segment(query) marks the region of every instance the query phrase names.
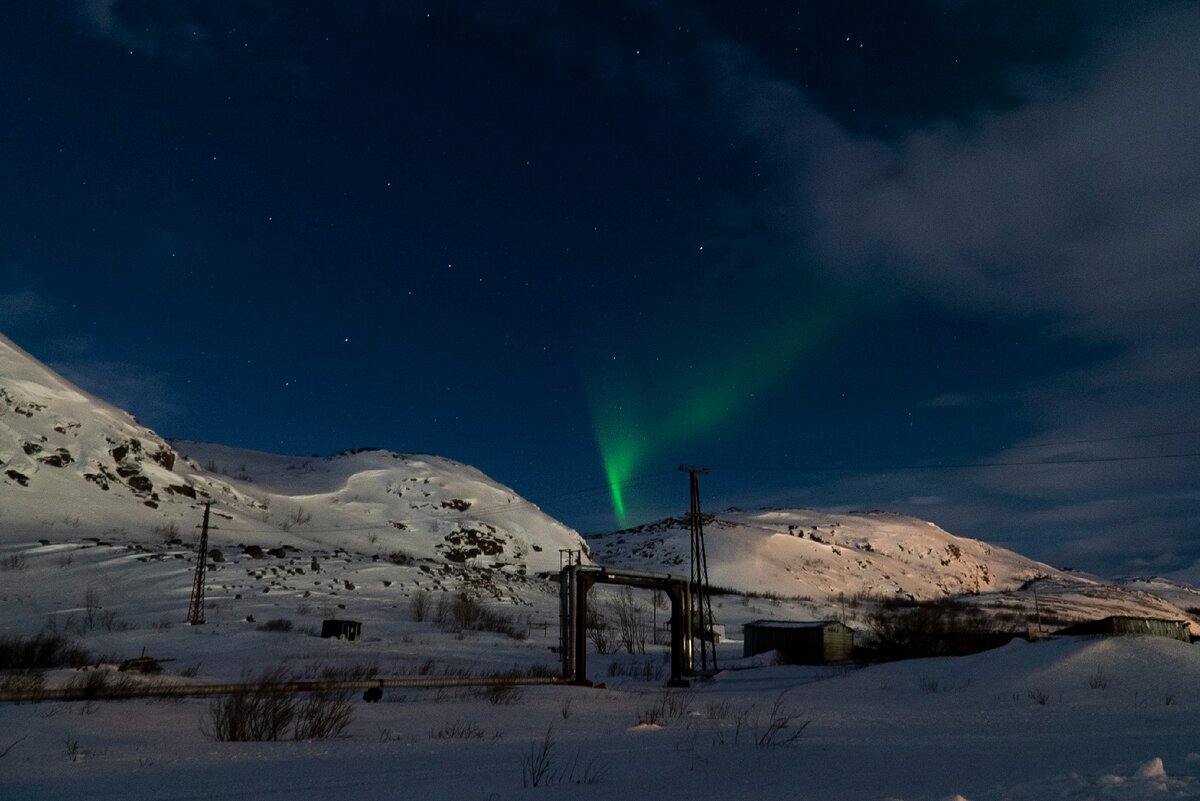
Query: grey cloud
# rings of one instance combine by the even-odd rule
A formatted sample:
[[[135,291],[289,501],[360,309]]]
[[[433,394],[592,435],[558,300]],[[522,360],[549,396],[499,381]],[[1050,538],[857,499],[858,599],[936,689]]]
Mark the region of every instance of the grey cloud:
[[[53,313],[53,306],[38,293],[31,290],[19,290],[0,294],[0,330],[11,331],[26,325],[43,321]]]
[[[180,419],[184,411],[178,392],[171,389],[172,383],[166,376],[150,372],[143,367],[132,363],[80,359],[67,362],[55,361],[47,363],[50,368],[87,391],[115,406],[131,413],[143,423],[158,428],[165,422]]]
[[[74,18],[83,30],[93,37],[142,56],[154,58],[160,57],[180,62],[191,62],[211,56],[209,27],[202,21],[190,2],[175,2],[161,6],[139,7],[136,14],[123,0],[76,0],[70,5]]]
[[[1031,85],[1026,105],[983,117],[966,126],[945,125],[915,132],[896,147],[844,139],[833,169],[818,174],[813,198],[823,251],[831,263],[894,278],[936,298],[988,312],[998,309],[1011,313],[1047,312],[1063,315],[1072,332],[1134,342],[1196,334],[1190,291],[1200,289],[1200,273],[1193,265],[1200,241],[1200,161],[1191,136],[1200,120],[1200,47],[1200,14],[1174,12],[1097,46],[1103,58],[1082,91],[1065,94]]]

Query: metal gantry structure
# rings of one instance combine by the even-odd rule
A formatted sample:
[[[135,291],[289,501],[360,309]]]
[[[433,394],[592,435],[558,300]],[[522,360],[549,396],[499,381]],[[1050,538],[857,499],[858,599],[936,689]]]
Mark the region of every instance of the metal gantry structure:
[[[187,623],[191,625],[199,625],[205,623],[204,615],[206,570],[208,555],[208,537],[211,502],[206,502],[204,509],[204,513],[197,555],[195,576],[189,606]]]
[[[688,580],[680,576],[572,563],[565,564],[560,574],[560,648],[562,660],[562,679],[575,684],[588,686],[592,684],[587,678],[587,613],[589,592],[595,584],[616,585],[664,592],[670,602],[671,614],[670,671],[669,686],[689,687],[687,676],[694,675],[691,648],[692,638],[688,623]]]
[[[690,491],[690,509],[688,515],[691,545],[691,567],[689,587],[689,610],[693,622],[689,627],[699,640],[700,671],[702,676],[717,671],[716,642],[707,564],[699,488],[699,476],[708,474],[707,469],[680,465],[679,470],[689,475]]]

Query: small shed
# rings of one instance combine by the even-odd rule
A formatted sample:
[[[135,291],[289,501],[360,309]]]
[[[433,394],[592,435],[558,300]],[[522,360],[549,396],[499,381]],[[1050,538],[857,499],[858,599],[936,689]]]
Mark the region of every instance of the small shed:
[[[358,621],[339,619],[327,619],[322,622],[321,638],[334,638],[354,641],[361,637],[362,622]]]
[[[1079,623],[1057,631],[1059,635],[1083,635],[1106,636],[1139,635],[1159,636],[1189,642],[1191,639],[1188,621],[1130,616],[1111,616],[1101,619]]]
[[[779,651],[787,661],[797,664],[816,664],[847,661],[853,658],[853,629],[838,621],[800,621],[758,620],[744,625],[744,657],[775,650]]]

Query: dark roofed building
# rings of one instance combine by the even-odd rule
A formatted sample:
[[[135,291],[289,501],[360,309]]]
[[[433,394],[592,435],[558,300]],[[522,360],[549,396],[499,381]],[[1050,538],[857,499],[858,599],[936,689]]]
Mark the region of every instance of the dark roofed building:
[[[1075,624],[1055,632],[1060,635],[1091,635],[1106,636],[1143,635],[1165,637],[1190,642],[1191,638],[1188,621],[1128,616],[1111,616],[1102,619]]]
[[[744,657],[775,650],[779,651],[787,661],[796,664],[817,664],[848,661],[853,658],[853,630],[839,621],[797,621],[759,620],[744,625]]]

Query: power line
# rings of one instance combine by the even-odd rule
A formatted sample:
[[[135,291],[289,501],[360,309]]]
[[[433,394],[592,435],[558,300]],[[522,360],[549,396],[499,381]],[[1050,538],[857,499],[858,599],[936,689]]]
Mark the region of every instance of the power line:
[[[718,466],[724,473],[790,472],[799,473],[834,472],[881,472],[953,470],[1074,465],[1149,461],[1175,459],[1200,458],[1200,451],[1180,453],[1008,461],[990,461],[943,463],[846,464],[840,465],[821,464],[762,466],[750,467],[729,464]],[[465,511],[429,515],[430,519],[451,521],[471,519],[491,512],[539,507],[546,502],[601,492],[610,492],[615,487],[626,488],[640,486],[673,477],[673,472],[645,473],[626,479],[545,496],[537,502],[528,499],[472,507]],[[344,526],[307,527],[294,530],[296,535],[328,533],[350,533],[394,530],[390,522],[374,525],[351,524]],[[224,528],[226,533],[255,534],[292,533],[275,526],[260,528]],[[1115,440],[1167,435],[1192,432],[1183,431],[1109,438]]]
[[[1065,445],[1086,444],[1164,437],[1169,436],[1178,436],[1194,434],[1200,434],[1200,429],[1185,429],[1181,430],[1098,438],[1052,441],[1043,443],[1015,445],[1006,446],[1004,450],[1033,449]]]
[[[781,466],[756,468],[728,465],[721,466],[722,471],[761,472],[869,472],[975,469],[1005,467],[1069,465],[1192,458],[1200,458],[1200,452],[1185,453],[1072,458],[1068,459],[1050,459],[1019,461],[995,461],[913,464],[859,464],[839,465],[813,464],[798,466]]]

